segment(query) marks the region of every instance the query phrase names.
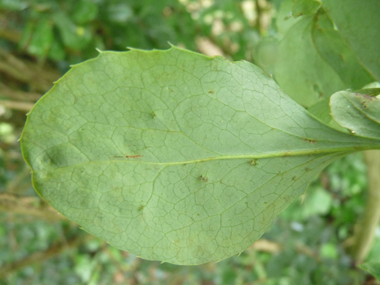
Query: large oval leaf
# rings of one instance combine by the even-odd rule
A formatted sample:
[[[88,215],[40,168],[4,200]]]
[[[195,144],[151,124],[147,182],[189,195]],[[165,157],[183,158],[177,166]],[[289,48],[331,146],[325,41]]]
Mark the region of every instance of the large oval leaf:
[[[219,57],[208,57],[176,48],[165,51],[101,52],[97,58],[75,66],[37,103],[28,117],[21,141],[24,158],[32,169],[34,187],[41,197],[70,219],[78,223],[87,231],[107,241],[114,246],[134,253],[144,258],[179,264],[197,264],[224,259],[247,248],[264,233],[278,213],[299,196],[318,171],[345,153],[362,149],[379,148],[379,141],[357,137],[334,130],[313,119],[303,108],[281,92],[273,80],[252,64],[244,61],[233,63]]]

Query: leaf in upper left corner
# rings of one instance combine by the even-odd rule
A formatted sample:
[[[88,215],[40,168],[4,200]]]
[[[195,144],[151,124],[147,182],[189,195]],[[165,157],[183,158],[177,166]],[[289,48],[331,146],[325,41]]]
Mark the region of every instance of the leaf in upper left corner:
[[[301,16],[311,15],[315,13],[320,7],[321,6],[321,2],[318,0],[294,0],[293,3],[292,9],[292,13],[295,18]]]

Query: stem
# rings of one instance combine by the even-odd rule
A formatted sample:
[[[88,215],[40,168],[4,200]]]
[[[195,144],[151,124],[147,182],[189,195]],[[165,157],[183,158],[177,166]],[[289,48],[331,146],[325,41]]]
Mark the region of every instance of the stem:
[[[379,224],[380,218],[380,177],[379,173],[380,169],[380,150],[371,150],[364,152],[365,161],[367,165],[368,187],[368,193],[366,205],[363,215],[355,227],[354,238],[353,251],[352,255],[356,264],[359,264],[363,262],[367,256],[371,248],[372,242],[373,242],[376,228]]]
[[[22,259],[9,264],[7,264],[0,268],[0,276],[6,276],[17,271],[24,267],[29,266],[42,262],[59,254],[69,249],[74,248],[78,246],[88,239],[93,238],[89,235],[80,235],[66,241],[61,241],[50,246],[47,250],[36,252]]]
[[[33,108],[34,104],[32,103],[22,102],[14,101],[0,100],[0,105],[4,106],[7,108],[15,110],[23,111],[28,112]]]
[[[5,85],[0,82],[0,97],[5,97],[11,100],[15,100],[25,102],[35,102],[41,98],[42,94],[34,92],[27,92],[19,90],[14,90]]]
[[[50,222],[54,222],[67,219],[63,216],[58,214],[56,210],[49,206],[45,204],[46,203],[41,204],[41,199],[37,197],[19,197],[6,193],[2,193],[0,196],[0,213],[5,212],[8,214],[19,214],[27,216],[45,220]]]
[[[263,10],[261,6],[260,5],[259,0],[256,0],[255,3],[257,14],[256,30],[257,29],[259,31],[260,35],[262,34],[262,30],[261,19],[263,14]]]

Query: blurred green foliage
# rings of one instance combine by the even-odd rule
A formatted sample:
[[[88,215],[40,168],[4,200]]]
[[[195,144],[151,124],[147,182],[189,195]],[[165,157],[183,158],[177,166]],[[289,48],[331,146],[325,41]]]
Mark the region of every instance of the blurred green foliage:
[[[32,203],[17,205],[26,209],[22,214],[14,204],[8,207],[0,195],[0,273],[6,268],[11,274],[0,276],[0,284],[283,284],[361,284],[374,280],[364,272],[354,267],[347,250],[353,231],[353,225],[364,208],[367,183],[366,168],[361,154],[350,155],[331,165],[310,186],[306,194],[283,212],[272,227],[263,237],[262,241],[238,256],[220,262],[193,267],[174,265],[142,260],[131,254],[120,251],[95,238],[90,237],[75,225],[57,216],[54,221],[31,214],[32,207],[47,207],[40,204],[30,182],[29,170],[22,160],[17,141],[25,118],[25,109],[5,108],[0,105],[0,194],[30,199]],[[246,59],[259,63],[269,72],[275,58],[277,42],[289,27],[303,17],[290,20],[286,11],[292,8],[292,1],[265,1],[147,0],[0,0],[0,76],[0,100],[23,102],[35,102],[31,94],[47,92],[42,83],[35,88],[36,79],[50,78],[33,70],[34,65],[49,73],[50,68],[64,73],[69,66],[97,55],[96,49],[125,50],[127,46],[149,49],[169,48],[168,42],[192,50],[203,51],[217,46],[226,57],[236,60]],[[20,69],[26,74],[30,68],[36,77],[23,77],[9,68],[19,66],[14,64],[3,67],[2,63],[13,62],[14,57],[18,59],[17,64],[24,64]],[[380,260],[380,232],[367,260]],[[58,254],[46,260],[36,258],[35,253],[46,256],[49,249]],[[199,43],[199,38],[207,38],[208,46]],[[271,17],[276,12],[279,16],[271,23]],[[27,261],[29,256],[29,262],[21,266],[16,262]],[[18,267],[13,270],[9,265]]]

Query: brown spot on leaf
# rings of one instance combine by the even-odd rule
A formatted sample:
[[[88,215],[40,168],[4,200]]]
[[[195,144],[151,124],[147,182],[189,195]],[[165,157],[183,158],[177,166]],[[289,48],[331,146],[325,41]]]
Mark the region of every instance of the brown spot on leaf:
[[[132,159],[139,158],[143,157],[143,155],[126,155],[125,157],[129,159]]]
[[[303,141],[311,143],[316,143],[316,140],[304,138]]]

